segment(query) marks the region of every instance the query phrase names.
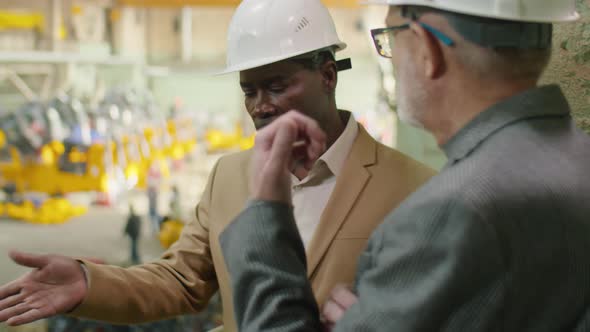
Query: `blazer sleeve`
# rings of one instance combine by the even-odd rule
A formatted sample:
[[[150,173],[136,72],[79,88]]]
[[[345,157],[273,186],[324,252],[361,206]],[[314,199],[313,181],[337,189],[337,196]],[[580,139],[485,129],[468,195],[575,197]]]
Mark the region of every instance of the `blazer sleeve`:
[[[379,228],[374,234],[365,253],[361,256],[357,284],[358,302],[350,308],[335,327],[335,331],[463,331],[461,324],[470,314],[481,322],[480,326],[489,327],[496,322],[501,308],[504,281],[500,272],[503,265],[494,231],[472,211],[456,206],[427,204],[408,214],[414,216],[403,220],[394,215]],[[306,275],[304,250],[290,211],[287,207],[268,203],[257,203],[245,210],[221,236],[221,243],[232,280],[235,314],[240,331],[271,331],[275,332],[322,331],[319,315]]]
[[[234,298],[235,315],[239,330],[243,332],[277,331],[319,331],[321,326],[319,320],[318,308],[306,275],[306,260],[304,247],[298,232],[291,207],[285,204],[261,201],[254,201],[225,230],[220,236],[220,242],[231,280]]]
[[[74,316],[116,323],[129,324],[163,319],[183,314],[194,313],[203,309],[218,288],[216,274],[210,250],[209,237],[209,211],[211,207],[211,194],[214,189],[218,166],[216,165],[210,175],[202,197],[196,208],[196,219],[185,227],[178,241],[165,252],[159,260],[153,263],[127,268],[94,264],[83,260],[87,268],[89,281],[89,291],[82,304],[70,314]]]

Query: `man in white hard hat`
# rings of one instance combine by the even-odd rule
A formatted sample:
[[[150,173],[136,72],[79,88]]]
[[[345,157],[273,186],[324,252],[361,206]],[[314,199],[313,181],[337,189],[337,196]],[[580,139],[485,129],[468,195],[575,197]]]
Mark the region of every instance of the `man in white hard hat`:
[[[325,154],[312,168],[302,164],[292,167],[293,184],[292,188],[297,224],[308,254],[309,277],[319,304],[323,303],[335,285],[341,283],[352,285],[358,257],[374,229],[389,211],[433,175],[433,171],[409,158],[376,142],[356,122],[351,114],[337,109],[335,93],[339,70],[348,67],[347,61],[334,61],[335,52],[345,47],[338,37],[330,14],[319,0],[245,0],[238,8],[229,29],[227,72],[239,71],[246,107],[258,129],[266,126],[286,111],[295,110],[315,119],[328,135]],[[70,315],[120,323],[142,322],[200,311],[219,288],[223,300],[225,329],[231,331],[236,330],[227,271],[218,240],[220,232],[239,214],[249,199],[248,177],[252,152],[229,155],[220,159],[211,174],[206,188],[196,211],[196,220],[186,227],[179,241],[156,262],[127,269],[110,266],[101,266],[60,256],[37,256],[15,253],[11,255],[17,263],[38,269],[18,280],[0,288],[0,321],[8,320],[8,324],[19,324],[75,309]],[[86,268],[87,280],[82,272]]]
[[[324,321],[336,331],[590,331],[590,182],[586,176],[590,166],[590,137],[575,127],[566,98],[558,86],[537,86],[551,54],[552,23],[577,19],[574,0],[384,0],[375,2],[389,5],[386,28],[371,31],[379,54],[391,58],[396,69],[400,117],[431,132],[448,157],[448,163],[442,171],[395,209],[376,230],[359,262],[357,277],[353,291],[338,290],[322,311]],[[252,202],[219,237],[231,276],[237,322],[241,331],[322,331],[322,321],[305,274],[305,253],[294,225],[286,172],[294,159],[311,164],[322,152],[326,136],[314,120],[291,112],[258,133],[254,154],[257,172],[252,174]],[[292,151],[294,142],[307,141],[305,153]]]

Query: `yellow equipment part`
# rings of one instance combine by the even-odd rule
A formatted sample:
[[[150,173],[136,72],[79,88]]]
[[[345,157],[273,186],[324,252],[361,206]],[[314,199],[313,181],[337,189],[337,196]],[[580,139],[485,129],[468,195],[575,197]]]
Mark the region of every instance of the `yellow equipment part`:
[[[49,145],[50,147],[54,152],[57,156],[61,156],[65,151],[65,148],[62,142],[58,141],[52,141]]]
[[[173,143],[168,154],[173,160],[183,160],[185,156],[185,150],[183,145],[179,142],[173,142]]]
[[[105,145],[99,144],[95,144],[89,147],[88,152],[84,153],[74,150],[70,154],[70,159],[86,159],[87,165],[86,174],[74,174],[66,172],[62,172],[57,164],[59,148],[56,144],[51,148],[47,146],[42,149],[41,155],[44,160],[42,164],[32,164],[26,165],[23,169],[24,176],[27,180],[27,190],[42,192],[51,194],[58,193],[64,193],[88,191],[108,192],[110,183],[113,176],[112,170],[114,165],[112,158],[115,155]]]
[[[35,213],[35,211],[33,203],[29,201],[26,201],[21,204],[7,203],[5,204],[6,212],[5,210],[7,216],[13,219],[24,220],[33,220]]]
[[[71,219],[72,218],[85,214],[88,208],[81,206],[74,206],[67,200],[63,198],[52,198],[45,201],[35,212],[34,218],[28,221],[33,223],[42,224],[62,224]]]
[[[43,202],[43,203],[37,210],[31,201],[26,201],[21,204],[7,203],[2,204],[2,208],[7,216],[11,218],[34,224],[52,225],[62,224],[74,217],[81,216],[87,212],[87,208],[83,206],[77,206],[73,205],[67,200],[63,198],[50,198]]]
[[[171,152],[170,150],[169,156],[174,160],[181,160],[193,151],[197,143],[196,131],[194,127],[194,123],[190,119],[182,118],[180,119],[172,119],[167,121],[167,129],[169,134],[172,139]]]
[[[245,151],[243,150],[248,150],[254,147],[255,141],[255,134],[250,135],[252,136],[241,138],[239,146],[240,150]]]
[[[11,29],[36,29],[42,31],[44,27],[44,15],[40,13],[28,13],[12,11],[7,11],[3,10],[5,11],[0,11],[0,30]]]
[[[163,139],[159,136],[163,135],[162,131],[167,129],[153,128],[146,128],[144,131],[144,137],[148,143],[150,152],[149,160],[146,166],[148,171],[154,164],[158,168],[161,176],[166,179],[170,177],[170,169],[167,161],[170,150],[170,148],[162,145]],[[144,185],[141,182],[140,185]]]
[[[41,192],[50,194],[89,191],[107,192],[114,176],[113,170],[115,165],[112,159],[116,156],[114,145],[109,148],[103,144],[94,144],[90,146],[87,152],[82,152],[75,148],[70,153],[68,157],[72,162],[87,162],[86,174],[76,174],[60,171],[58,163],[59,158],[66,150],[61,142],[52,142],[42,147],[38,159],[24,161],[16,147],[12,146],[5,147],[9,152],[11,158],[0,163],[0,183],[11,183],[15,185],[17,192],[23,193],[27,191]],[[128,164],[125,170],[127,177],[141,177],[142,164],[138,162],[134,164]],[[13,207],[10,211],[16,211]],[[0,134],[0,144],[2,138]]]
[[[57,157],[58,157],[55,151],[50,145],[46,145],[41,148],[41,163],[44,165],[52,165],[56,163],[57,161]]]
[[[18,192],[24,192],[26,185],[26,178],[24,173],[24,169],[22,161],[20,154],[17,149],[13,146],[9,146],[10,161],[0,162],[0,175],[3,183],[14,183]]]
[[[4,148],[6,144],[6,137],[3,131],[1,129],[0,132],[0,149]]]
[[[73,163],[83,163],[88,161],[88,159],[87,154],[79,150],[78,148],[74,147],[70,152],[68,156],[69,161]]]
[[[126,160],[124,170],[125,177],[129,183],[133,183],[136,187],[140,183],[144,182],[147,175],[147,169],[145,166],[146,164],[140,152],[140,148],[138,138],[133,136],[125,136],[123,139],[124,156]]]
[[[170,220],[172,221],[167,221],[163,224],[159,234],[159,240],[163,248],[167,249],[179,239],[181,233],[184,226],[182,222],[174,220]]]
[[[208,152],[213,152],[226,150],[233,149],[238,149],[245,150],[253,147],[254,143],[254,139],[255,135],[244,137],[243,134],[243,130],[240,125],[237,125],[235,131],[232,133],[227,133],[220,130],[214,129],[208,130],[205,135],[205,138],[208,143]]]

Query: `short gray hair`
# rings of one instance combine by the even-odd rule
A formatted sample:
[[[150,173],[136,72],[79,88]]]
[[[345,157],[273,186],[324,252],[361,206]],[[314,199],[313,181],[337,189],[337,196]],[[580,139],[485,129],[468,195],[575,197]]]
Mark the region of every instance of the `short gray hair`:
[[[551,47],[541,48],[494,47],[487,47],[475,44],[464,38],[465,42],[457,43],[454,50],[461,63],[469,70],[480,76],[492,79],[507,80],[538,80],[545,70],[550,60],[552,51]],[[462,18],[469,18],[469,16],[432,8],[421,6],[405,6],[402,10],[402,15],[412,19],[417,19],[424,14],[429,13],[435,13],[441,15],[448,21],[450,26],[454,28],[453,21]],[[502,22],[499,20],[481,18],[481,20],[492,22]],[[455,31],[460,35],[460,31]]]
[[[492,79],[503,80],[533,80],[538,81],[547,67],[551,57],[551,48],[543,49],[492,48],[485,48],[469,43],[463,43],[455,49],[455,53],[461,62],[467,69],[475,72],[475,74]]]

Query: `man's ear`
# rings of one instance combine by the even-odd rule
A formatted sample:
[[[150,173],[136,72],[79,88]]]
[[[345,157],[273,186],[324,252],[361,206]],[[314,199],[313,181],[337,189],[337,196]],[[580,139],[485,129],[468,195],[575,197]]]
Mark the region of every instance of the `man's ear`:
[[[416,22],[411,22],[410,27],[411,31],[415,34],[418,44],[415,48],[415,58],[419,63],[426,78],[433,79],[437,79],[445,72],[446,64],[441,46],[437,38],[426,30],[423,26]]]
[[[337,85],[338,78],[338,74],[336,62],[332,60],[330,60],[323,63],[319,68],[322,79],[322,83],[325,89],[331,92],[335,90]]]

